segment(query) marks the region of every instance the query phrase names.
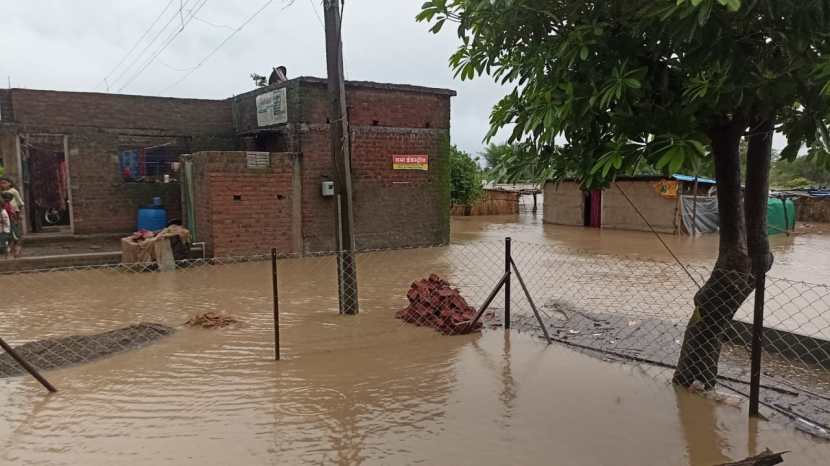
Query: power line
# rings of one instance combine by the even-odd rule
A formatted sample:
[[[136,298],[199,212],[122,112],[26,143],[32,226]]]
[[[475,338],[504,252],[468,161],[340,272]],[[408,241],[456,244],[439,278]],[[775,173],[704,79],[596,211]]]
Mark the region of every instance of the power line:
[[[311,6],[318,21],[322,27],[325,27],[322,17],[320,15],[314,2],[314,0],[309,0],[309,2]]]
[[[203,58],[189,71],[179,79],[159,92],[159,94],[163,94],[170,89],[175,87],[185,80],[208,60],[220,49],[253,20],[257,16],[271,4],[275,0],[269,0],[265,3],[249,17],[238,27],[225,38],[222,42]],[[286,6],[286,8],[291,5],[290,4]]]
[[[151,49],[156,42],[179,15],[175,12],[169,19],[156,33],[152,38],[134,57],[132,61],[129,65],[122,69],[120,73],[109,83],[112,84],[119,82],[123,78],[128,75],[128,71],[134,66],[143,60],[143,57],[146,52]],[[190,2],[190,0],[186,0],[185,5]]]
[[[156,59],[179,35],[184,29],[193,19],[198,12],[207,2],[207,0],[202,0],[200,4],[193,8],[190,15],[180,29],[174,32],[168,39],[144,64],[128,81],[119,88],[119,92],[128,86],[150,66]]]
[[[156,58],[156,62],[169,69],[175,71],[180,72],[184,72],[188,71],[193,68],[192,67],[188,68],[178,68],[171,65],[166,62],[160,58]]]
[[[226,29],[233,30],[235,29],[231,26],[226,25],[222,24],[216,24],[198,17],[194,17],[194,19],[207,25],[217,28],[221,28]]]
[[[137,55],[134,56],[134,60],[117,75],[110,83],[111,85],[121,81],[130,76],[129,72],[138,64],[143,62],[147,64],[144,57],[145,53],[153,49],[152,48],[171,24],[179,18],[178,12],[176,11],[170,17],[168,21],[158,31],[151,41],[146,44]],[[184,27],[178,27],[172,35],[168,36],[167,41],[169,42],[173,36],[181,32]],[[193,3],[191,0],[185,0],[183,7]],[[152,56],[153,52],[151,51],[149,60],[153,60]],[[126,84],[119,87],[119,91],[126,86]],[[200,0],[192,0],[198,4]],[[166,42],[163,42],[162,47],[165,47]],[[146,68],[144,66],[139,65],[139,68]],[[201,5],[204,5],[204,0]]]
[[[97,88],[102,84],[107,84],[108,86],[107,80],[127,59],[143,40],[148,35],[155,25],[163,16],[171,6],[175,0],[170,0],[166,6],[158,16],[152,21],[150,25],[136,41],[127,53],[122,58],[114,68],[94,87]]]

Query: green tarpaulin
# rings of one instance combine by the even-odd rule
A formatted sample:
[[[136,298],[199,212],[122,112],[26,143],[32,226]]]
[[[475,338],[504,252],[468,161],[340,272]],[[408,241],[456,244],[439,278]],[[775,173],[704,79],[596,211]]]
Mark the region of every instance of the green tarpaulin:
[[[785,199],[770,197],[768,200],[768,235],[780,234],[794,229],[796,213],[794,202],[789,199]]]

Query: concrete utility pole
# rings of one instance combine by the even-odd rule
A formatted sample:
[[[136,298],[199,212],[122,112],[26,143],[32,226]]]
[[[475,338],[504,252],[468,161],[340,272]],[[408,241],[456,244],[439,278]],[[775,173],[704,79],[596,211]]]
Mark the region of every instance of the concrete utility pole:
[[[356,263],[354,254],[355,244],[353,229],[352,188],[350,158],[350,140],[343,67],[340,0],[324,0],[324,6],[328,84],[330,133],[335,180],[336,204],[335,209],[337,233],[339,298],[340,312],[344,314],[357,314],[359,310]]]

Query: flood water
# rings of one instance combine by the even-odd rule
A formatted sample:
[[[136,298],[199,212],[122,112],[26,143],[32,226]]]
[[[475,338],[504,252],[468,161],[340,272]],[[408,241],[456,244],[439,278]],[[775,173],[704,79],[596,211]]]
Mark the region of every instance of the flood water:
[[[674,260],[652,232],[574,227],[542,223],[541,209],[538,215],[525,214],[512,216],[458,217],[453,218],[453,239],[459,241],[487,239],[502,239],[508,235],[520,240],[600,254],[669,261]],[[795,232],[789,235],[779,234],[770,237],[770,245],[776,260],[769,274],[777,277],[830,285],[830,224],[799,224]],[[703,235],[696,238],[684,235],[660,234],[661,238],[685,264],[712,265],[717,257],[719,237],[715,234]]]
[[[393,313],[404,305],[407,284],[433,270],[450,278],[463,272],[453,247],[376,254],[359,261],[362,313],[356,317],[337,316],[335,269],[331,258],[287,260],[280,263],[282,361],[273,361],[271,281],[269,263],[248,263],[197,267],[170,273],[133,273],[99,270],[0,277],[4,305],[0,333],[14,344],[57,336],[104,331],[144,321],[176,326],[179,332],[144,349],[45,374],[61,391],[50,396],[29,377],[0,379],[0,465],[139,465],[402,464],[711,465],[741,458],[765,449],[792,450],[785,464],[825,464],[830,446],[772,422],[747,425],[745,410],[674,390],[664,374],[601,361],[559,346],[547,347],[531,336],[494,330],[475,335],[448,337],[394,320]],[[242,323],[226,329],[206,330],[180,327],[192,314],[209,311],[228,312]]]

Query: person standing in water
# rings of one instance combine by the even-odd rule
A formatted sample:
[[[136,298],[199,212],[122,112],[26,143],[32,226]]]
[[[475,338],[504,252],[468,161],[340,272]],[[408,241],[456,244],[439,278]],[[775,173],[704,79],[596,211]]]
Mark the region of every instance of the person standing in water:
[[[14,258],[19,257],[22,251],[23,217],[23,213],[24,203],[22,197],[10,179],[6,177],[0,177],[0,192],[2,193],[4,209],[8,203],[11,209],[6,209],[10,217],[11,225],[11,230],[8,245],[9,251]]]
[[[10,193],[13,197],[12,201],[12,205],[17,213],[21,213],[24,206],[24,203],[22,197],[19,192],[15,187],[13,183],[10,178],[6,177],[0,177],[0,192],[5,193]]]
[[[10,254],[11,220],[10,211],[13,215],[13,210],[11,204],[4,199],[2,199],[2,205],[0,205],[0,253],[4,258],[8,259]]]

